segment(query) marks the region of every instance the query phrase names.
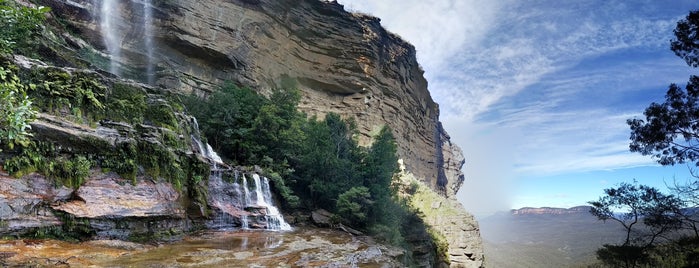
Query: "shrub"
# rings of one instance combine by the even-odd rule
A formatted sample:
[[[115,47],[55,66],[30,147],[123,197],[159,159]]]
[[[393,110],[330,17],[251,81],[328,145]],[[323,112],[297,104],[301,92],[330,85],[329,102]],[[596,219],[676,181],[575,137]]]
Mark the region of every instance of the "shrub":
[[[29,144],[31,135],[28,131],[31,127],[29,123],[35,119],[36,111],[32,106],[32,102],[28,97],[26,92],[27,88],[20,82],[19,78],[10,71],[0,66],[0,151],[2,151],[2,147],[12,149],[17,145],[27,146]]]

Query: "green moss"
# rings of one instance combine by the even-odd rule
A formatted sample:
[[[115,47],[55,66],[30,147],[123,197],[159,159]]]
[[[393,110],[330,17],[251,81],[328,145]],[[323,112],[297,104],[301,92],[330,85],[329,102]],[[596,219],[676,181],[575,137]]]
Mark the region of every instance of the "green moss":
[[[437,231],[430,227],[427,230],[434,244],[435,244],[438,258],[448,264],[450,263],[449,254],[449,244],[445,236],[441,233]]]
[[[55,181],[57,185],[63,185],[70,188],[77,188],[84,183],[86,178],[89,176],[90,170],[93,165],[93,163],[85,157],[81,155],[78,155],[71,158],[61,157],[48,160],[47,166],[50,166],[40,171]]]
[[[72,188],[76,188],[83,184],[89,173],[94,163],[82,155],[62,154],[57,151],[56,147],[53,143],[43,142],[35,142],[24,148],[22,148],[19,154],[7,160],[3,163],[3,168],[15,177],[20,177],[33,172],[38,172],[53,180],[56,185],[62,185]]]
[[[173,130],[178,129],[179,125],[173,109],[168,103],[163,100],[157,100],[148,105],[146,110],[145,117],[145,122],[155,126],[167,128]]]
[[[30,82],[36,84],[35,89],[29,94],[35,99],[36,105],[44,112],[66,118],[74,122],[87,124],[98,121],[104,113],[104,103],[107,87],[100,82],[98,73],[78,72],[71,74],[59,68],[34,68],[29,74],[27,78]]]
[[[101,75],[91,72],[71,71],[53,67],[38,67],[31,70],[19,72],[25,81],[35,84],[29,94],[34,100],[34,105],[42,112],[60,117],[79,124],[95,127],[102,120],[127,123],[131,125],[123,124],[112,124],[125,139],[115,146],[108,140],[90,136],[72,136],[59,144],[44,142],[37,142],[34,147],[7,152],[0,161],[7,171],[18,177],[34,172],[40,173],[54,179],[57,185],[77,187],[85,181],[92,167],[99,167],[105,172],[113,171],[135,183],[139,176],[148,176],[156,180],[165,179],[179,190],[199,185],[209,174],[209,166],[186,153],[190,142],[182,137],[189,137],[188,125],[179,123],[189,119],[181,114],[184,110],[178,95],[126,83],[105,84]],[[189,192],[198,199],[205,198],[206,189]],[[92,62],[101,60],[92,50],[81,50],[83,56],[97,57]],[[14,71],[20,71],[16,66],[4,63]],[[50,143],[53,148],[38,148]]]
[[[171,148],[181,148],[187,145],[186,144],[186,143],[178,137],[177,133],[174,132],[166,129],[162,130],[162,135],[161,137],[165,145]]]
[[[116,121],[121,121],[133,124],[142,123],[144,119],[144,115],[147,109],[146,99],[147,99],[146,93],[140,88],[130,85],[121,83],[117,83],[113,85],[110,93],[108,94],[106,102],[106,110],[104,118]]]
[[[432,241],[436,247],[436,252],[438,259],[449,264],[449,244],[447,238],[440,232],[430,225],[439,217],[446,217],[460,214],[461,212],[454,207],[448,204],[448,200],[438,194],[426,186],[420,183],[410,174],[401,174],[399,183],[402,187],[402,192],[407,193],[404,197],[408,200],[408,205],[419,213],[425,222],[427,231]],[[432,207],[436,202],[442,204],[436,209]]]
[[[96,157],[99,161],[100,166],[104,172],[114,171],[123,178],[130,180],[135,185],[138,171],[138,165],[136,160],[137,150],[134,143],[122,143],[113,150],[107,151]]]

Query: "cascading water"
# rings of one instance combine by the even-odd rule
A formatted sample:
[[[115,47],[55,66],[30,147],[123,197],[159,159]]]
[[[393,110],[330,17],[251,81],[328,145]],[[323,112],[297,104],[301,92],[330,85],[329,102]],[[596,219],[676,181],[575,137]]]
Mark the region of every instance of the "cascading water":
[[[126,34],[122,31],[124,23],[122,15],[120,11],[119,0],[101,0],[100,5],[98,10],[100,19],[99,24],[103,41],[109,55],[109,72],[117,76],[121,75],[120,67],[119,65],[122,60],[122,52],[123,38]],[[143,31],[143,39],[138,41],[142,41],[145,55],[146,82],[151,85],[155,83],[154,53],[155,47],[154,42],[153,11],[152,0],[130,0],[131,6],[138,5],[142,5],[142,14],[143,18],[139,25],[135,25],[138,29]]]
[[[242,215],[241,218],[241,228],[244,229],[249,229],[249,225],[248,216],[246,215]]]
[[[251,192],[248,184],[248,180],[244,173],[239,175],[242,177],[242,186],[238,182],[239,174],[237,170],[223,169],[219,168],[218,165],[225,166],[220,156],[213,150],[209,144],[204,144],[200,139],[200,134],[198,130],[198,123],[196,119],[192,117],[192,123],[194,130],[191,138],[202,156],[208,159],[212,166],[212,171],[209,179],[210,185],[219,185],[223,187],[227,183],[224,183],[222,177],[224,172],[233,172],[235,180],[232,184],[228,183],[232,189],[231,195],[236,195],[231,203],[239,215],[241,229],[248,229],[251,225],[251,220],[256,221],[255,228],[265,228],[269,230],[292,230],[291,226],[284,220],[278,208],[273,203],[269,181],[266,177],[261,177],[257,174],[252,174],[254,186],[254,192]],[[231,226],[226,221],[232,222],[228,213],[222,213],[217,222],[212,226]],[[219,206],[223,207],[230,206],[230,204],[220,204],[221,202],[217,200]],[[218,189],[213,189],[211,195],[214,195],[213,191]]]
[[[244,206],[247,207],[253,205],[252,199],[249,190],[246,176],[244,174],[243,176],[243,180],[244,198],[245,201]]]
[[[285,221],[281,215],[277,207],[272,204],[271,193],[269,187],[269,183],[267,178],[265,177],[260,178],[260,176],[256,174],[253,174],[253,178],[255,185],[255,205],[266,208],[265,218],[267,222],[267,228],[274,230],[291,230],[291,226],[287,223]],[[262,178],[263,183],[260,182]]]
[[[151,0],[144,0],[143,6],[144,20],[143,26],[144,28],[144,41],[146,52],[147,61],[146,66],[146,70],[147,80],[148,84],[153,85],[155,81],[153,59],[154,48],[153,39],[153,9],[151,4]]]
[[[119,0],[102,0],[101,5],[99,10],[100,14],[100,29],[102,34],[103,40],[109,54],[110,60],[110,72],[116,75],[119,75],[119,71],[116,62],[120,58],[121,50],[121,42],[117,23],[120,19],[120,15],[114,13],[119,9],[117,5]]]

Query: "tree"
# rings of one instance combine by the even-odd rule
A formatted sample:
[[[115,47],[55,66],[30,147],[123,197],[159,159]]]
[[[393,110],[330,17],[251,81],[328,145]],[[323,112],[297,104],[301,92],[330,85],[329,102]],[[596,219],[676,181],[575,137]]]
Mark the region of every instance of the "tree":
[[[590,213],[602,221],[611,220],[620,223],[624,228],[626,233],[623,245],[637,245],[648,246],[653,244],[664,234],[672,230],[679,228],[680,222],[676,215],[682,204],[680,199],[672,195],[665,195],[656,188],[647,186],[627,183],[621,183],[619,187],[606,189],[604,191],[606,195],[602,197],[597,201],[589,202],[592,206]]]
[[[8,69],[0,67],[0,152],[3,146],[12,150],[16,144],[26,146],[30,141],[31,134],[27,131],[31,128],[29,124],[34,118],[37,112],[27,95],[28,87],[23,84],[17,76]],[[26,49],[41,29],[41,25],[45,19],[44,14],[51,9],[44,7],[31,8],[17,5],[7,0],[0,0],[0,54],[12,53],[16,49]]]
[[[626,239],[622,245],[606,245],[597,251],[598,259],[613,267],[636,267],[643,264],[647,265],[675,267],[693,265],[694,252],[699,241],[699,230],[696,210],[691,208],[699,205],[699,181],[695,180],[682,185],[677,183],[669,188],[677,195],[666,195],[651,187],[633,184],[623,184],[618,188],[605,189],[606,196],[595,202],[590,202],[593,206],[591,212],[601,220],[613,220],[618,222],[626,229]],[[652,156],[662,165],[672,165],[686,163],[699,166],[699,77],[692,75],[684,88],[675,84],[670,85],[662,103],[651,103],[644,111],[645,119],[630,119],[626,122],[631,128],[630,143],[630,151]],[[699,11],[691,11],[685,19],[679,21],[674,31],[675,39],[671,41],[671,50],[691,67],[699,67]],[[685,228],[694,232],[694,238],[672,239],[664,235],[680,228]],[[656,246],[659,238],[668,242]],[[675,263],[671,260],[682,260]]]
[[[699,165],[699,77],[692,75],[684,89],[676,84],[670,85],[663,103],[652,103],[644,112],[646,119],[630,119],[626,121],[631,129],[631,137],[630,151],[653,156],[662,165],[671,165],[688,162]],[[685,60],[689,66],[699,67],[699,11],[693,11],[684,19],[679,21],[675,30],[675,40],[671,41],[671,48],[677,55]]]
[[[671,48],[675,53],[678,56],[684,59],[687,63],[689,65],[693,67],[699,67],[699,42],[696,41],[699,40],[699,11],[691,11],[687,17],[679,22],[678,23],[674,32],[676,39],[671,42]]]
[[[314,117],[308,120],[304,127],[306,138],[302,146],[298,163],[294,167],[297,171],[297,191],[308,193],[312,202],[311,207],[320,207],[334,211],[336,202],[339,195],[353,187],[363,185],[360,169],[362,153],[354,138],[357,131],[352,121],[343,120],[338,114],[328,113],[323,121],[319,121]]]
[[[185,104],[189,110],[200,122],[202,132],[212,146],[225,157],[234,160],[239,164],[257,163],[264,154],[264,146],[256,142],[256,135],[253,125],[259,113],[259,106],[265,104],[267,100],[249,88],[239,87],[231,83],[227,83],[207,98],[202,98],[193,95],[185,99]]]
[[[336,205],[338,213],[347,224],[354,226],[362,227],[365,226],[369,211],[374,202],[371,197],[368,187],[358,186],[360,187],[353,187],[338,196]]]
[[[682,203],[680,199],[672,195],[665,195],[655,188],[643,185],[623,183],[617,188],[604,189],[606,196],[601,197],[598,201],[589,202],[592,206],[590,213],[604,221],[611,220],[620,223],[625,231],[625,241],[620,245],[605,244],[597,253],[598,259],[613,267],[637,267],[642,264],[648,264],[651,260],[649,251],[655,244],[659,242],[659,238],[664,238],[664,242],[670,240],[663,236],[681,227],[682,222],[678,214],[681,208]]]
[[[378,197],[390,197],[390,187],[393,175],[397,172],[398,168],[397,147],[394,137],[389,127],[384,126],[375,137],[372,145],[369,149],[363,164],[364,175],[366,182],[366,186],[372,190],[372,195]]]

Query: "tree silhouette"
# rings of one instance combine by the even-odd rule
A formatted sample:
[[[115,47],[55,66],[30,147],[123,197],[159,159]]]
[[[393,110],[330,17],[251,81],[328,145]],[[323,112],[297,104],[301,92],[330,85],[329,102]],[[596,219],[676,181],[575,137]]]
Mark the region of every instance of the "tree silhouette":
[[[685,163],[692,163],[699,166],[699,77],[692,75],[684,88],[674,84],[670,85],[663,103],[653,103],[644,111],[645,119],[628,119],[627,123],[631,130],[631,136],[630,151],[653,156],[662,165],[671,165]],[[675,40],[671,41],[671,48],[677,55],[685,60],[689,66],[699,67],[699,11],[693,11],[684,19],[679,21],[675,30]]]

